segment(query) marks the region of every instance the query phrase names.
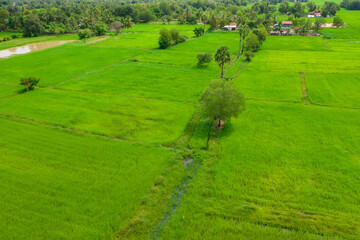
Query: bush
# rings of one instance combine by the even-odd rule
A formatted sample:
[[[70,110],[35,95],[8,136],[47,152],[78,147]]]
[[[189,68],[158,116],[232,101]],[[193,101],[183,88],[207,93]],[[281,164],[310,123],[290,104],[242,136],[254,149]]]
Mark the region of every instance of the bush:
[[[84,40],[84,43],[86,39],[91,37],[93,36],[93,32],[89,29],[82,29],[78,31],[78,35],[80,40],[84,39],[82,40]]]
[[[210,63],[212,60],[212,54],[210,53],[205,53],[203,54],[199,54],[197,55],[198,63],[197,65],[200,66],[204,66],[206,64]]]
[[[187,41],[189,37],[186,35],[181,35],[179,41],[179,43],[186,42]]]
[[[204,28],[200,27],[198,28],[196,27],[193,31],[196,36],[197,37],[198,37],[204,34]]]
[[[100,21],[101,22],[96,23],[93,28],[93,30],[96,36],[101,36],[106,34],[106,31],[107,33],[109,29],[108,27],[105,23]]]
[[[19,36],[14,34],[13,36],[12,34],[12,38],[14,38],[12,39],[19,38]]]
[[[11,40],[11,38],[7,36],[5,36],[4,38],[3,36],[3,41],[7,41]]]
[[[254,53],[250,51],[246,51],[245,53],[244,51],[245,60],[248,61],[252,61],[250,60],[254,57]]]
[[[260,48],[261,44],[259,40],[257,35],[253,33],[250,33],[246,42],[246,47],[248,51],[250,51],[254,52],[258,50]]]
[[[171,29],[170,33],[173,45],[175,45],[179,43],[180,41],[180,35],[178,30],[174,28],[172,29]]]
[[[4,41],[3,40],[2,36],[1,38],[0,36],[0,42]]]
[[[171,46],[172,40],[170,32],[165,28],[164,28],[162,29],[161,29],[160,33],[160,37],[158,42],[159,44],[159,48],[161,49],[165,49]]]

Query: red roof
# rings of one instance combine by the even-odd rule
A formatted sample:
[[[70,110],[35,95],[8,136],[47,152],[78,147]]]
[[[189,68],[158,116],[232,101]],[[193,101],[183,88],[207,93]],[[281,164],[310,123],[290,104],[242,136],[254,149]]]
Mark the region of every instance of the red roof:
[[[292,25],[294,23],[291,21],[282,21],[282,24],[287,24]]]
[[[238,24],[235,22],[230,22],[229,25],[232,26],[236,26]]]

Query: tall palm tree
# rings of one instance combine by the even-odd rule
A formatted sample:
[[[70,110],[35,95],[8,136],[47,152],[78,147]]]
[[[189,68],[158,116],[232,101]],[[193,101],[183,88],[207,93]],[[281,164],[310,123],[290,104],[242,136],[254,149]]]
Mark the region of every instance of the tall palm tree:
[[[224,72],[224,65],[229,62],[231,61],[231,53],[228,46],[222,45],[224,46],[219,47],[216,51],[215,56],[215,60],[221,68],[221,78],[223,78]]]
[[[237,58],[239,58],[243,51],[245,43],[245,40],[248,35],[250,31],[250,29],[246,24],[242,24],[238,29],[240,39],[239,44],[239,50]],[[240,24],[239,22],[238,24]]]

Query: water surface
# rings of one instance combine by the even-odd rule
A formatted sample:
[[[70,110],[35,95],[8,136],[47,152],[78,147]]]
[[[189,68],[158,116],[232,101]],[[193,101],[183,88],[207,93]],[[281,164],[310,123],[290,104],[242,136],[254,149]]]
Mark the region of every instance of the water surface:
[[[61,45],[66,43],[73,42],[71,41],[50,41],[48,42],[43,42],[25,45],[23,46],[15,47],[0,51],[0,58],[7,58],[13,55],[18,54],[24,54],[45,49],[52,47]]]

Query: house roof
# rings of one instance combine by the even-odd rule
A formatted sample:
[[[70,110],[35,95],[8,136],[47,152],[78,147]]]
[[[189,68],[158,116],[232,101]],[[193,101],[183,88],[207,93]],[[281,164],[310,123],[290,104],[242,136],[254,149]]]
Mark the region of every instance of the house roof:
[[[237,26],[237,23],[235,22],[230,22],[229,25],[232,26]]]
[[[282,21],[282,24],[290,24],[290,25],[294,23],[291,21]]]

